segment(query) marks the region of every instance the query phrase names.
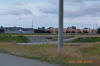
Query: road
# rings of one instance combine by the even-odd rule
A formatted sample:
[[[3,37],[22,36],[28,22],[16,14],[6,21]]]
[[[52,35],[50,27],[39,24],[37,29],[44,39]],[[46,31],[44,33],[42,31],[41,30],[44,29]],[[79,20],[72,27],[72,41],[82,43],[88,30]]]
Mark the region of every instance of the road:
[[[41,36],[34,36],[36,37],[31,36],[27,36],[27,38],[32,42],[26,43],[15,43],[17,44],[21,45],[19,44],[24,45],[34,45],[47,44],[58,44],[58,41],[57,40],[53,41],[48,41],[50,40],[46,39],[47,36],[44,37],[44,36],[39,37]],[[64,42],[67,41],[73,40],[79,38],[92,37],[100,37],[99,35],[95,36],[97,35],[84,35],[82,36],[78,36],[65,38],[64,41]]]
[[[28,37],[28,39],[32,42],[26,43],[17,43],[15,44],[28,45],[34,45],[47,44],[57,44],[58,43],[57,39],[56,41],[50,41],[47,39],[44,38],[46,37],[37,37],[37,39],[33,37]],[[72,37],[64,39],[64,41],[74,40],[75,39],[80,37]]]
[[[61,66],[63,65],[52,64],[44,62],[43,62],[36,60],[27,59],[20,57],[14,56],[7,54],[0,53],[0,66]]]

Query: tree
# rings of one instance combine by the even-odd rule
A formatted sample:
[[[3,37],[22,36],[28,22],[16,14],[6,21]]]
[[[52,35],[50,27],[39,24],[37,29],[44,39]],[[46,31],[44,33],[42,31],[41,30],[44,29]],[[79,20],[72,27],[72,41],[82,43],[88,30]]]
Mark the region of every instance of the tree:
[[[72,29],[76,29],[76,26],[72,26]]]
[[[100,27],[97,29],[97,33],[100,34]]]
[[[0,28],[0,33],[4,33],[4,29],[2,25]]]

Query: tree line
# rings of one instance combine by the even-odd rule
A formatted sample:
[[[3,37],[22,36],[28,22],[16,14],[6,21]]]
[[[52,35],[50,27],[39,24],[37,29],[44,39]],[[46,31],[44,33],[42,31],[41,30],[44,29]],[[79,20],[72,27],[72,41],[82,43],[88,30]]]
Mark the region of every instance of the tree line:
[[[0,33],[4,33],[5,32],[4,27],[1,26],[0,29]]]

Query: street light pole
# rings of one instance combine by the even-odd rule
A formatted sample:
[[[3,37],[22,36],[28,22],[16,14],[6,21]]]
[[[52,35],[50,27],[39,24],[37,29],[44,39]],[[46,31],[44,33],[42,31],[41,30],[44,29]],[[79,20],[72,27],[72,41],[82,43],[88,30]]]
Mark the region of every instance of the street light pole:
[[[59,0],[59,23],[58,36],[58,51],[61,52],[63,48],[63,0]]]

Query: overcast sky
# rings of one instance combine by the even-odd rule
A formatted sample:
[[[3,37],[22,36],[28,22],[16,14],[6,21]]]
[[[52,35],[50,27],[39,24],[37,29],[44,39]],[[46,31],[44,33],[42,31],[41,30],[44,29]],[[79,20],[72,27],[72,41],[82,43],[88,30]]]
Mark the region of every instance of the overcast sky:
[[[31,27],[32,21],[33,19],[34,24],[34,28],[41,27],[58,27],[58,10],[59,0],[0,0],[0,25],[5,26],[14,26],[27,27]],[[99,26],[100,22],[100,0],[65,0],[64,3],[64,27],[73,26],[71,25],[78,26],[80,28],[85,27],[89,27],[93,28],[97,26],[95,25]]]

